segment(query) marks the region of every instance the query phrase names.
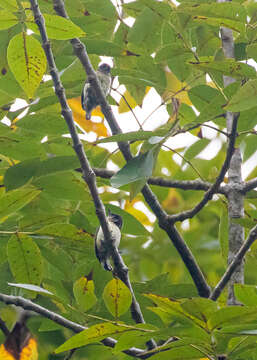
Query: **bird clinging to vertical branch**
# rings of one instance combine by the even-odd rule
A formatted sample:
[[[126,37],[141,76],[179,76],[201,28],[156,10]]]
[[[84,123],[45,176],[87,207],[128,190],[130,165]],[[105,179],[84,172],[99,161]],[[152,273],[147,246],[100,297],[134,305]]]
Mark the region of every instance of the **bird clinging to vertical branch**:
[[[123,222],[122,218],[119,214],[114,214],[109,211],[107,218],[111,235],[111,239],[112,243],[108,244],[105,238],[101,227],[98,228],[95,237],[95,253],[97,258],[105,270],[112,271],[112,267],[109,260],[112,255],[112,246],[118,248],[120,243],[121,235],[121,230]]]
[[[91,118],[91,114],[93,109],[100,105],[99,99],[97,97],[95,93],[95,91],[91,83],[87,80],[84,85],[81,96],[81,101],[82,107],[86,112],[86,120],[90,120]],[[105,97],[106,97],[110,90],[111,81],[111,77],[110,72],[111,69],[109,65],[105,63],[104,63],[99,66],[97,72],[96,70],[96,74],[100,84],[100,86]]]

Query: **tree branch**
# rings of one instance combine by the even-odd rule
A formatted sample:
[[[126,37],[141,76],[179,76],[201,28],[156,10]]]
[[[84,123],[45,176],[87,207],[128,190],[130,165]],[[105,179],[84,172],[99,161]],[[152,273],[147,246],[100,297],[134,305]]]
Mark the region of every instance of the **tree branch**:
[[[158,219],[163,228],[167,233],[177,250],[181,247],[177,244],[183,243],[183,248],[185,252],[183,255],[183,259],[189,259],[185,263],[186,267],[191,266],[194,268],[188,269],[191,275],[193,280],[197,287],[199,295],[205,297],[209,297],[210,289],[190,250],[185,243],[173,225],[167,222],[167,215],[159,203],[157,198],[147,184],[142,190],[142,193],[146,201]],[[118,134],[122,132],[113,114],[110,106],[107,102],[100,88],[94,71],[91,64],[84,45],[83,45],[79,39],[72,39],[71,42],[75,54],[81,62],[88,76],[92,76],[92,84],[94,88],[96,96],[98,97],[101,107],[101,109],[110,127],[113,134]],[[119,142],[118,145],[126,161],[133,159],[128,142]],[[53,0],[54,4],[54,8],[58,15],[68,18],[64,5],[62,0]],[[170,231],[173,233],[172,238]]]
[[[249,233],[248,237],[235,256],[233,260],[228,267],[226,271],[221,279],[214,289],[211,295],[210,294],[210,299],[215,300],[213,301],[217,300],[225,286],[226,286],[236,269],[241,263],[246,253],[249,249],[250,247],[257,238],[257,224]]]
[[[253,178],[255,179],[252,179],[249,181],[243,184],[242,189],[242,191],[244,194],[256,188],[257,186],[257,178]]]
[[[220,185],[223,180],[226,173],[229,168],[230,162],[234,152],[234,148],[236,137],[237,122],[239,115],[239,113],[235,115],[233,123],[231,132],[229,136],[229,142],[226,157],[220,172],[215,182],[208,190],[205,194],[203,198],[193,209],[173,215],[169,215],[169,219],[172,224],[178,221],[182,221],[186,219],[191,218],[197,214],[201,210],[217,191]]]
[[[30,301],[30,300],[23,298],[19,296],[15,296],[7,295],[0,293],[0,301],[4,302],[5,304],[10,305],[10,304],[22,307],[25,310],[29,310],[41,315],[42,316],[49,319],[62,326],[73,331],[73,332],[78,333],[88,328],[67,319],[58,314]],[[140,357],[141,354],[145,353],[145,350],[139,349],[134,347],[123,352],[129,355],[135,357]],[[117,340],[108,337],[101,341],[104,345],[113,348],[117,344]]]
[[[244,216],[244,194],[237,190],[237,186],[242,184],[242,157],[240,148],[234,150],[235,151],[231,160],[230,166],[228,170],[228,185],[231,187],[227,197],[228,201],[229,234],[228,241],[228,265],[233,261],[236,254],[243,244],[244,242],[244,228],[240,224],[232,222],[234,218],[239,218]],[[235,305],[240,304],[237,300],[234,293],[234,283],[244,283],[244,264],[241,260],[240,265],[238,265],[232,275],[228,287],[228,296],[227,303],[230,305]],[[235,50],[233,32],[230,28],[222,27],[220,29],[222,47],[225,58],[235,59]],[[228,111],[226,114],[227,133],[231,133],[235,123],[235,118],[240,115]],[[236,81],[232,76],[223,76],[223,80],[225,88]],[[227,2],[227,0],[217,0],[220,2]]]
[[[150,177],[147,181],[149,185],[154,185],[163,187],[174,188],[178,188],[184,190],[197,190],[206,191],[210,188],[212,184],[211,183],[200,180],[190,180],[184,181],[172,180],[161,177]],[[97,177],[98,177],[109,179],[117,172],[103,168],[93,168],[93,170]],[[228,189],[224,186],[220,186],[216,193],[225,194],[226,194]],[[77,171],[81,171],[80,169],[76,169]]]

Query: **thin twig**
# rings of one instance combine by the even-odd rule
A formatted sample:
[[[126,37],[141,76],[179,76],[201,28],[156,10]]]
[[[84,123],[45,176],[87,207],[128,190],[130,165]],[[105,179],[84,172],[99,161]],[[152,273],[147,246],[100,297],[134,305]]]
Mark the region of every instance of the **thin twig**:
[[[212,199],[212,197],[216,192],[224,178],[225,175],[229,167],[230,163],[232,157],[234,152],[234,148],[236,137],[237,120],[239,116],[239,114],[235,114],[235,117],[233,122],[232,129],[230,134],[228,147],[225,161],[224,162],[220,172],[215,182],[209,189],[205,194],[202,200],[192,209],[178,214],[172,215],[169,216],[169,220],[172,224],[178,221],[182,221],[186,219],[191,218],[197,214],[206,204],[208,201]]]
[[[124,94],[123,94],[119,91],[116,89],[112,88],[112,90],[116,92],[120,95],[127,105],[129,109],[134,117],[140,129],[143,130],[143,128],[138,119],[129,103],[126,98]]]
[[[200,173],[197,169],[198,168],[194,167],[192,163],[188,160],[181,154],[177,151],[173,149],[166,145],[163,145],[163,147],[165,147],[176,154],[180,157],[195,171],[202,181],[203,181],[203,179]]]
[[[246,240],[237,253],[235,257],[228,267],[226,271],[221,279],[214,289],[211,295],[210,294],[210,299],[215,300],[217,300],[225,286],[226,286],[237,267],[242,261],[246,253],[249,249],[250,247],[257,238],[257,224],[249,233],[247,240]]]

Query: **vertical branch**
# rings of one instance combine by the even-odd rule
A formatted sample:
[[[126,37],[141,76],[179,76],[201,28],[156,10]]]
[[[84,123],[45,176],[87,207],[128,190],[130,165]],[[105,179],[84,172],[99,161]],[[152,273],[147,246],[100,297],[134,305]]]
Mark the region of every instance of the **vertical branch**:
[[[244,243],[244,228],[239,224],[233,223],[233,219],[245,216],[244,215],[244,195],[239,190],[242,184],[241,167],[242,161],[241,152],[239,148],[234,150],[235,151],[231,161],[230,166],[228,173],[229,184],[228,201],[229,227],[229,246],[228,261],[228,265],[230,265],[238,251]],[[228,304],[234,305],[237,304],[237,301],[234,294],[233,285],[236,283],[244,284],[244,261],[242,261],[237,267],[235,271],[231,277],[230,281],[228,285]]]
[[[244,241],[244,230],[241,225],[233,223],[233,219],[245,216],[244,215],[244,209],[243,205],[244,195],[238,190],[239,186],[237,185],[242,185],[242,177],[241,173],[242,163],[241,150],[236,148],[232,157],[228,171],[228,186],[229,184],[228,203],[229,229],[229,242],[228,265],[230,265],[239,249],[240,249]],[[233,285],[236,283],[244,283],[244,262],[242,261],[237,267],[230,280],[228,287],[228,304],[232,305],[238,304],[234,294]],[[232,29],[222,27],[220,31],[221,33],[222,46],[224,54],[226,58],[234,58],[234,42]],[[226,116],[227,130],[230,134],[235,120],[235,114],[227,111]],[[235,81],[232,77],[224,76],[224,86],[227,86]],[[221,0],[218,2],[224,2],[228,0]]]

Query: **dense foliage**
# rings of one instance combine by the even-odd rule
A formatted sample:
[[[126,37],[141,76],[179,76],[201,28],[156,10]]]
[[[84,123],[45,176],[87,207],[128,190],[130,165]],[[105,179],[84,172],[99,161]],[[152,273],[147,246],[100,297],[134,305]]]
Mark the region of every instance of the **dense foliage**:
[[[197,289],[183,261],[168,236],[153,216],[149,216],[149,207],[140,191],[149,178],[158,177],[175,182],[166,186],[157,181],[150,187],[167,215],[176,215],[195,207],[221,170],[227,151],[226,111],[240,112],[236,134],[236,146],[242,150],[244,164],[256,153],[257,85],[256,72],[249,59],[257,60],[257,3],[251,0],[220,3],[209,0],[172,2],[168,0],[138,0],[127,3],[117,1],[116,7],[110,0],[67,0],[65,6],[70,20],[57,16],[51,1],[40,0],[39,4],[62,83],[80,135],[93,131],[98,141],[94,143],[82,140],[86,155],[93,168],[102,168],[97,184],[106,209],[123,216],[121,254],[128,268],[134,291],[144,317],[145,325],[135,324],[130,314],[131,294],[123,283],[101,267],[94,255],[94,233],[99,224],[90,192],[79,171],[80,164],[72,145],[50,77],[46,57],[41,45],[42,41],[29,3],[18,0],[0,0],[0,117],[0,273],[0,293],[19,295],[90,329],[78,335],[42,316],[32,316],[28,322],[31,333],[38,341],[39,359],[64,359],[63,351],[78,347],[71,359],[128,359],[132,357],[121,351],[134,347],[146,349],[145,343],[152,337],[164,351],[153,355],[152,359],[226,359],[257,359],[256,337],[257,333],[257,244],[253,244],[245,259],[245,284],[235,284],[235,295],[243,306],[226,306],[226,288],[216,302],[199,296]],[[151,107],[146,110],[156,118],[154,130],[150,131],[134,127],[129,134],[112,135],[99,109],[92,114],[100,117],[102,122],[87,121],[80,105],[80,93],[86,77],[85,71],[68,40],[77,37],[84,43],[92,65],[97,68],[102,56],[112,57],[114,84],[125,85],[124,96],[119,98],[114,90],[107,100],[119,114],[127,113],[129,121],[136,106],[143,106],[150,89],[155,89],[161,99],[160,107],[167,110],[160,120]],[[194,255],[210,287],[214,288],[227,268],[229,219],[227,198],[220,187],[212,200],[191,218],[176,222],[176,228]],[[245,238],[256,223],[256,192],[252,189],[245,193],[244,208],[246,216],[236,221],[245,228]],[[226,58],[223,53],[220,32],[221,25],[233,30],[235,58]],[[131,141],[131,152],[136,157],[127,164],[120,151],[112,152],[101,142]],[[1,303],[0,316],[9,329],[14,322],[14,311],[11,306]],[[171,138],[188,133],[194,136],[194,143],[189,146],[181,141],[181,146],[173,150]],[[104,171],[111,161],[120,171],[110,180]],[[99,342],[107,336],[119,341],[113,350]],[[17,111],[11,106],[18,98],[26,100],[27,105]],[[257,176],[256,168],[251,167],[245,182]],[[224,88],[223,76],[231,77],[236,81]],[[207,159],[198,154],[207,149],[214,154]],[[209,137],[205,125],[216,128]],[[192,187],[186,180],[194,180],[200,187]],[[219,151],[212,151],[214,142],[219,143]],[[5,341],[4,333],[0,333],[1,344]],[[163,145],[168,140],[168,148]]]

